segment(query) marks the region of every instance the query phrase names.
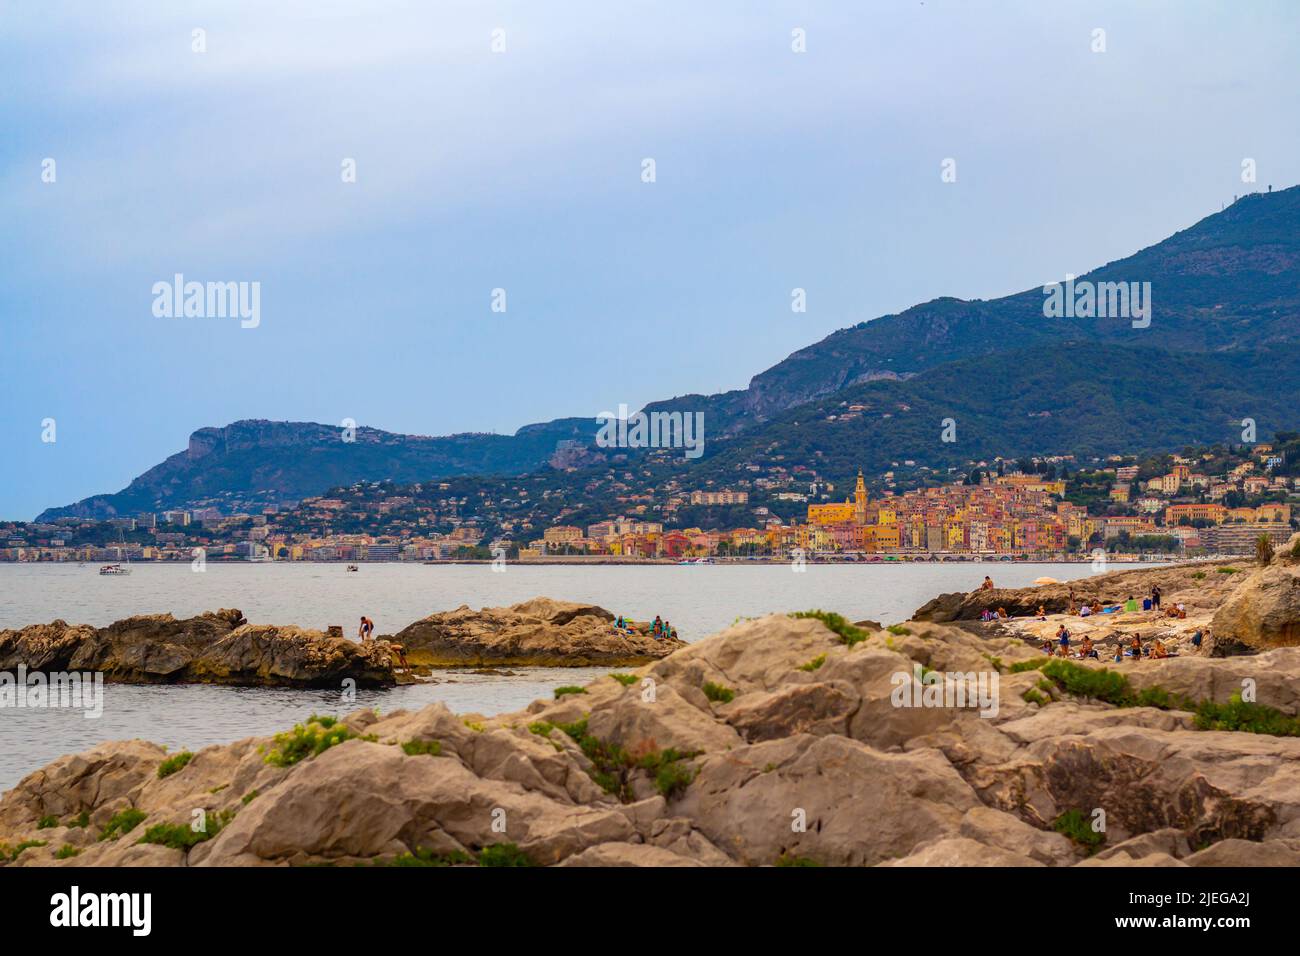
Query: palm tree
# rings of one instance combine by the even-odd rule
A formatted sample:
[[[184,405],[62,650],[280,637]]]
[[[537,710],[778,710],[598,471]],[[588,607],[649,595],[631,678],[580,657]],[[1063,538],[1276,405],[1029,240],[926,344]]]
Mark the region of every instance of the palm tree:
[[[1264,533],[1259,535],[1256,541],[1255,551],[1257,563],[1262,566],[1267,566],[1271,561],[1274,555],[1274,548],[1271,537],[1268,534]]]

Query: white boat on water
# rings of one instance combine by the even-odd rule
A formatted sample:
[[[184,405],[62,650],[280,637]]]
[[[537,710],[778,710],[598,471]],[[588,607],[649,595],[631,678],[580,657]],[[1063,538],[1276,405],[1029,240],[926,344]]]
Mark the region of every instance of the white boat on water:
[[[99,570],[99,575],[129,575],[131,572],[129,568],[125,568],[118,564],[103,565]]]

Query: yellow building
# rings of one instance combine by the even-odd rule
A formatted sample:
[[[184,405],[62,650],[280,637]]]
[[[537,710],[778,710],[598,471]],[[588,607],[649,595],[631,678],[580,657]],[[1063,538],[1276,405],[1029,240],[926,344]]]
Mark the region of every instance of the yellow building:
[[[860,469],[857,477],[854,495],[854,521],[859,526],[865,525],[867,521],[867,514],[868,498],[863,475]]]
[[[809,524],[820,526],[854,522],[857,507],[847,499],[842,503],[812,504],[808,506],[807,520]]]
[[[880,551],[895,550],[900,547],[900,538],[898,526],[894,524],[878,524],[873,526],[876,550]]]

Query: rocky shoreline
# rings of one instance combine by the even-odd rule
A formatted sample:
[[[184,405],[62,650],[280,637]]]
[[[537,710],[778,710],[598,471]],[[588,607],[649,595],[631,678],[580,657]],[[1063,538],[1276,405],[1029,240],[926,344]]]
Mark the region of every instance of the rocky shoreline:
[[[173,755],[146,741],[109,742],[31,773],[0,800],[0,859],[11,865],[390,865],[733,866],[737,865],[966,866],[1259,866],[1300,865],[1300,642],[1287,643],[1300,617],[1285,611],[1300,586],[1300,547],[1282,552],[1269,566],[1213,576],[1209,566],[1132,571],[1072,583],[1077,595],[1141,593],[1147,575],[1164,574],[1167,599],[1186,604],[1189,617],[1163,620],[1141,612],[1107,626],[1183,630],[1191,620],[1215,631],[1224,657],[1181,643],[1178,656],[1121,663],[1050,658],[1037,649],[1037,618],[1053,586],[944,598],[889,629],[820,612],[751,619],[630,671],[617,671],[511,714],[455,715],[444,706],[311,719],[282,733]],[[1035,613],[986,625],[968,610],[994,598]],[[420,622],[434,651],[457,632],[459,610]]]
[[[685,645],[677,639],[654,639],[645,623],[617,630],[612,613],[595,606],[537,598],[508,608],[458,609],[429,616],[396,634],[362,644],[344,637],[340,628],[326,632],[299,627],[250,624],[239,610],[225,609],[179,620],[168,614],[134,616],[100,629],[61,621],[0,632],[0,672],[98,672],[109,683],[162,684],[195,683],[269,687],[338,687],[347,679],[359,687],[383,687],[412,681],[420,668],[530,666],[565,667],[638,665],[656,660]],[[395,646],[404,647],[410,667],[401,667]]]

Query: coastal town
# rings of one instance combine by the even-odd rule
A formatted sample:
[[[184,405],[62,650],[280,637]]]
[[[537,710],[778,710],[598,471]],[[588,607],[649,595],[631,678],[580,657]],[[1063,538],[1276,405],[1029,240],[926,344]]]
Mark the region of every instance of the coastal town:
[[[1101,550],[1114,561],[1252,553],[1262,536],[1279,545],[1292,535],[1300,491],[1295,469],[1299,441],[1284,433],[1277,442],[1201,449],[1143,459],[1120,456],[1078,463],[1073,456],[978,461],[966,472],[940,474],[908,461],[870,480],[860,473],[849,482],[829,481],[808,466],[747,465],[728,486],[686,488],[666,459],[561,468],[511,479],[458,478],[407,485],[366,482],[256,514],[177,510],[112,518],[106,521],[72,518],[0,525],[0,560],[17,562],[300,561],[330,562],[549,561],[665,562],[704,561],[1093,560]]]

